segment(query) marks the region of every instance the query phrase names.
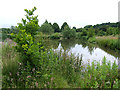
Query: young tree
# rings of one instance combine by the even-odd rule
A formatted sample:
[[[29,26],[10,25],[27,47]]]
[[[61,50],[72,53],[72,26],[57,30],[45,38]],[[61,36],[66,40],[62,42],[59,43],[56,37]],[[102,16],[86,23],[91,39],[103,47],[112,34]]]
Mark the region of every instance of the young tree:
[[[21,61],[24,65],[28,64],[26,63],[29,62],[31,66],[36,67],[37,67],[39,59],[40,52],[38,51],[42,48],[40,47],[41,43],[37,43],[37,44],[33,41],[35,41],[34,38],[35,40],[34,34],[35,36],[37,29],[38,31],[39,25],[38,26],[38,21],[37,17],[39,16],[32,16],[35,14],[33,14],[36,9],[36,7],[35,7],[31,10],[29,10],[25,9],[26,13],[27,13],[26,15],[26,19],[22,19],[22,23],[19,23],[17,27],[16,25],[16,27],[19,31],[17,34],[13,33],[10,34],[14,37],[14,40],[17,44],[15,47],[18,52],[19,52],[22,57],[21,56],[20,63]]]

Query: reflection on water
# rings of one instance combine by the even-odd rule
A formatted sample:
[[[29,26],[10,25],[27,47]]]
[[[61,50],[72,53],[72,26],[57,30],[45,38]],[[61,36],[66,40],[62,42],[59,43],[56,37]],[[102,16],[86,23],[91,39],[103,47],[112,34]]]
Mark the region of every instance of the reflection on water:
[[[111,54],[112,53],[106,52],[104,52],[106,51],[98,47],[94,44],[88,44],[84,42],[76,40],[64,40],[60,41],[56,40],[47,40],[49,41],[45,41],[45,43],[48,49],[52,48],[58,52],[61,50],[64,52],[65,51],[66,53],[67,51],[69,55],[70,54],[72,53],[77,56],[78,54],[80,55],[82,54],[83,63],[87,63],[89,60],[90,64],[93,60],[97,61],[101,61],[104,57],[105,56],[107,60],[111,60],[109,61],[114,62],[115,59],[116,63],[118,63],[118,56],[116,56],[116,57]]]

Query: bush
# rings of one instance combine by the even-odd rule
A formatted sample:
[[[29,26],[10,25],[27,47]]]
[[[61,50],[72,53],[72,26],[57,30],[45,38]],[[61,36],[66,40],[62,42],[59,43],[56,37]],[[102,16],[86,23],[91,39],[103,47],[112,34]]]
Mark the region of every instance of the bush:
[[[61,34],[59,33],[55,33],[51,35],[48,37],[51,39],[60,39],[61,38]]]
[[[88,40],[88,42],[92,43],[95,42],[96,42],[96,38],[94,37],[90,37]]]
[[[77,32],[79,33],[76,33],[76,37],[77,39],[81,39],[82,35],[81,37],[81,32]]]
[[[88,33],[84,28],[81,33],[81,36],[87,36],[88,34]]]
[[[81,39],[87,41],[88,40],[88,36],[82,36]]]
[[[105,32],[101,30],[98,32],[98,36],[102,36],[106,35],[106,32]]]
[[[73,29],[71,29],[67,26],[66,25],[63,31],[62,30],[63,36],[63,38],[71,39],[72,38],[76,38],[76,31]]]
[[[89,33],[88,31],[88,35],[89,39],[90,37],[94,37],[95,33],[95,30],[93,29],[88,29]]]

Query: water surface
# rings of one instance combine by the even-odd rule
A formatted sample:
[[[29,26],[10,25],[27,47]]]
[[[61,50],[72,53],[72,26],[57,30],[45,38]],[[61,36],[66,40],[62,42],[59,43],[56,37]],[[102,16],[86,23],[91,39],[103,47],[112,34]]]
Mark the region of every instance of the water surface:
[[[90,64],[93,60],[98,61],[100,61],[100,63],[105,56],[107,60],[107,61],[111,61],[113,63],[115,60],[117,64],[118,62],[118,55],[114,53],[116,53],[117,52],[110,50],[112,51],[106,50],[101,48],[95,44],[89,44],[82,41],[76,40],[60,40],[62,41],[54,40],[47,40],[49,41],[45,41],[45,43],[48,48],[53,48],[55,51],[60,52],[58,51],[62,50],[62,52],[68,52],[69,56],[72,52],[76,57],[77,55],[81,56],[82,54],[83,63],[86,64],[87,64],[89,60]]]

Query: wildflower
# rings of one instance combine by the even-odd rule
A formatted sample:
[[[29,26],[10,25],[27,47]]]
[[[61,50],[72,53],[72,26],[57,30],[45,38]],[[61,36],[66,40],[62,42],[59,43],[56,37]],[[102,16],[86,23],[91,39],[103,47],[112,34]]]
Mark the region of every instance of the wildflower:
[[[27,78],[31,78],[31,76],[27,76]]]
[[[114,85],[116,83],[115,79],[114,81]]]
[[[50,84],[48,81],[48,86]]]
[[[18,64],[21,65],[21,63]]]
[[[11,83],[13,80],[13,78],[11,78]]]
[[[95,79],[96,81],[96,76]]]
[[[16,46],[17,45],[14,41],[14,46]]]
[[[38,87],[38,82],[35,83],[36,87]]]
[[[46,87],[46,83],[44,86]]]
[[[19,72],[17,72],[17,76],[19,76]]]
[[[52,81],[55,79],[52,77],[51,80]]]
[[[9,72],[10,76],[12,75],[11,72]]]
[[[35,69],[34,67],[32,71],[33,71],[34,73]]]

